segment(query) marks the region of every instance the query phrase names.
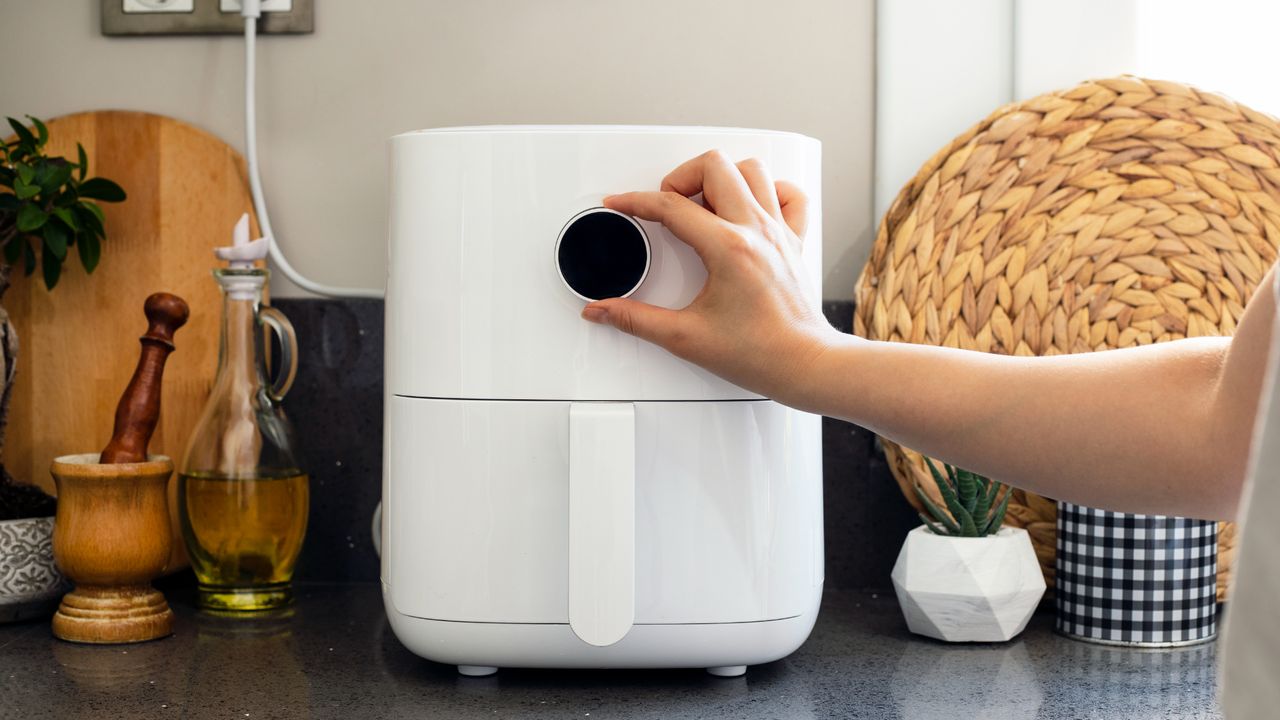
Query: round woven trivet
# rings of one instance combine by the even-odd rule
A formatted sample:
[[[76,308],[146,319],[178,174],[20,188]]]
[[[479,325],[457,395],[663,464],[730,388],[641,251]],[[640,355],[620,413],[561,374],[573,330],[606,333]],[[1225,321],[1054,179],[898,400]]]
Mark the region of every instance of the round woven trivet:
[[[898,195],[883,220],[856,290],[855,334],[874,339],[929,344],[1016,355],[1053,355],[1134,346],[1194,336],[1231,335],[1253,290],[1274,260],[1280,239],[1280,127],[1275,119],[1223,98],[1178,83],[1121,77],[1091,82],[1000,108],[932,156]],[[1047,578],[1052,582],[1055,523],[1055,503],[1017,490],[1009,510],[1009,523],[1028,529]],[[893,474],[913,505],[912,479],[935,491],[918,453],[886,441],[884,446]],[[1227,525],[1221,532],[1219,595],[1221,599],[1234,555],[1235,530]]]

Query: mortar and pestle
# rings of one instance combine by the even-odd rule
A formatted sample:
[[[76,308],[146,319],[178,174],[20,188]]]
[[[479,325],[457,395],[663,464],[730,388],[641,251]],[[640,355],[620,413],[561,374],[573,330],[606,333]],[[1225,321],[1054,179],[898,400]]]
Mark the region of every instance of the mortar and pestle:
[[[57,487],[58,501],[53,533],[54,561],[76,587],[64,596],[51,624],[55,636],[66,641],[105,644],[138,642],[167,636],[172,633],[173,614],[163,596],[149,583],[164,570],[170,554],[170,536],[166,489],[174,468],[170,457],[147,454],[146,449],[159,417],[162,375],[167,357],[174,350],[173,335],[186,321],[190,312],[184,300],[165,292],[148,296],[144,308],[150,326],[140,340],[142,348],[137,367],[117,406],[112,437],[103,452],[61,456],[52,461],[51,471]]]

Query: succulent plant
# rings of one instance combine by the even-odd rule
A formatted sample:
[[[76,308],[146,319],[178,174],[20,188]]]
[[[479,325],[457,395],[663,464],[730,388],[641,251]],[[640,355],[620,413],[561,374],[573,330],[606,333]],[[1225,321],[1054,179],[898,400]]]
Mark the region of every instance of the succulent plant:
[[[993,534],[1003,525],[1012,492],[1006,488],[1001,500],[997,503],[1004,485],[988,478],[944,463],[945,477],[927,456],[926,461],[946,507],[945,511],[937,505],[918,482],[914,486],[917,495],[932,517],[919,513],[926,526],[934,534],[958,537],[980,537]]]

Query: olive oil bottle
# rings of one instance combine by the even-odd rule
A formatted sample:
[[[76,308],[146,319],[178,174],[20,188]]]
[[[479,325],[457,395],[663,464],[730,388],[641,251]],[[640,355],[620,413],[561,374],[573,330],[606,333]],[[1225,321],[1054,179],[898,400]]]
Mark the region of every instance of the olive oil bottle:
[[[296,457],[293,429],[280,404],[296,375],[297,347],[293,327],[280,311],[260,304],[269,272],[253,264],[266,254],[265,239],[248,243],[247,215],[236,228],[236,245],[218,250],[219,257],[230,261],[229,267],[213,273],[223,292],[224,299],[218,368],[212,391],[191,438],[179,472],[178,500],[183,536],[198,582],[198,603],[204,608],[226,611],[255,611],[287,606],[293,600],[291,581],[306,531],[309,505],[308,477]],[[279,370],[274,384],[267,381],[266,353],[268,329],[280,338]]]

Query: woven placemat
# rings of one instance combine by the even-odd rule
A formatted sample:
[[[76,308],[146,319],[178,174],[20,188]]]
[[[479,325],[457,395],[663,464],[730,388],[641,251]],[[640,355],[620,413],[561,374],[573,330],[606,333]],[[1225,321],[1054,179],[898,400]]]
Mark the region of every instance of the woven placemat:
[[[1000,108],[935,154],[899,193],[884,218],[856,290],[855,334],[874,339],[928,344],[1015,355],[1051,355],[1135,346],[1196,336],[1232,334],[1253,291],[1276,257],[1280,239],[1280,127],[1275,119],[1224,98],[1177,83],[1127,77],[1093,81]],[[1053,582],[1055,504],[1032,494],[1016,490],[1008,521],[1029,531],[1048,581]],[[884,448],[896,480],[914,505],[913,481],[936,491],[918,453],[885,440]],[[1223,597],[1235,550],[1234,527],[1221,527],[1219,597]]]

